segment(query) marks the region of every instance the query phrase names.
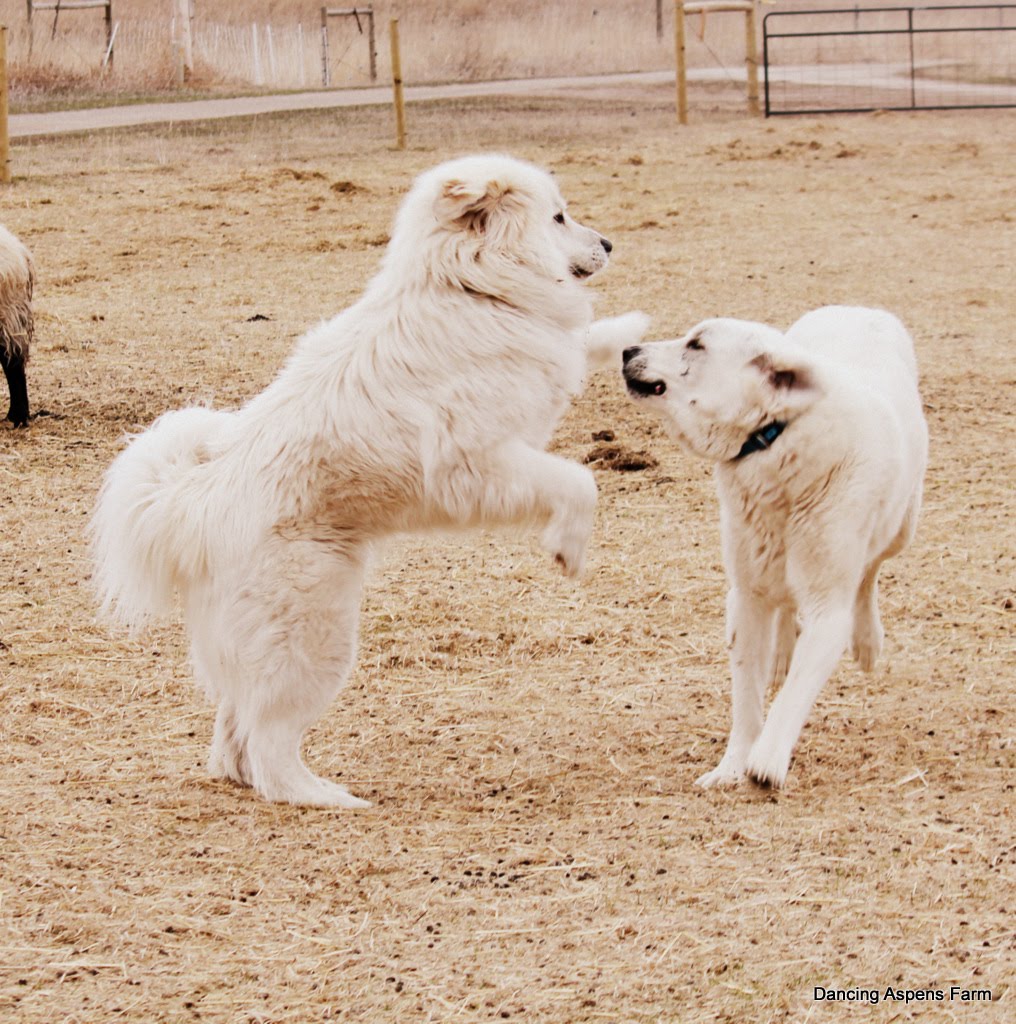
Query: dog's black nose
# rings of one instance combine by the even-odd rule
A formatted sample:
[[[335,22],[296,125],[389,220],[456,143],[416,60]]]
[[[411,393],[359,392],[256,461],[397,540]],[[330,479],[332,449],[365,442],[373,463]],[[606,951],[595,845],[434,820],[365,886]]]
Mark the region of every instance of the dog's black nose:
[[[612,252],[613,246],[609,240],[605,238],[601,238],[601,243],[604,249],[608,254]]]
[[[625,365],[632,359],[638,355],[641,351],[640,347],[636,346],[634,347],[630,347],[625,349],[622,354],[623,358],[623,362]]]

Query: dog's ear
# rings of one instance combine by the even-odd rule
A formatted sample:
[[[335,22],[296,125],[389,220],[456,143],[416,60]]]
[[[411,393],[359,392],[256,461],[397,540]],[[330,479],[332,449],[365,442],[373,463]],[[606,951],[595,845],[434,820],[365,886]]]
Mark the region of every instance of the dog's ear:
[[[778,409],[790,411],[795,410],[799,411],[813,403],[821,395],[821,388],[813,368],[785,353],[763,352],[750,361],[749,365],[759,372],[770,390]]]
[[[518,204],[519,199],[510,183],[498,179],[467,181],[452,178],[443,183],[434,208],[435,215],[440,223],[483,234],[487,232],[493,219],[500,213],[508,212]]]

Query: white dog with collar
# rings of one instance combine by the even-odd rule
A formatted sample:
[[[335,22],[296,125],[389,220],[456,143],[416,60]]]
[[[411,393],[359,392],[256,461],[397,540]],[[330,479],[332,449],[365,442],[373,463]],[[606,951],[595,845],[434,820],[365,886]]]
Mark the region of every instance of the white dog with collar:
[[[818,694],[849,645],[862,670],[872,669],[884,638],[877,607],[877,573],[882,562],[902,550],[912,538],[921,502],[928,441],[912,341],[899,319],[881,310],[828,306],[803,316],[785,335],[763,324],[727,319],[706,320],[680,339],[625,350],[624,373],[630,396],[662,414],[670,433],[686,450],[715,462],[725,563],[730,585],[727,612],[733,694],[732,730],[720,764],[696,780],[705,788],[749,778],[762,785],[783,785],[795,745]],[[782,687],[764,718],[766,688],[782,682]]]

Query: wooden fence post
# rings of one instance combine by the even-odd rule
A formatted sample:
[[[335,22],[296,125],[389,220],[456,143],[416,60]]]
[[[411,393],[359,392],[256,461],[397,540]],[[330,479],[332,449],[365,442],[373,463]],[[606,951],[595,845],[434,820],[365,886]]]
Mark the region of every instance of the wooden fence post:
[[[11,184],[11,175],[9,153],[8,113],[7,37],[7,26],[0,26],[0,184]]]
[[[116,29],[113,23],[112,12],[112,0],[108,1],[105,7],[104,16],[107,46],[103,66],[112,66],[114,58],[114,42]]]
[[[330,86],[329,49],[328,28],[328,14],[326,6],[322,6],[321,10],[322,64],[322,86],[326,88]]]
[[[703,19],[702,32],[704,36],[706,14],[713,12],[739,12],[745,14],[747,100],[749,112],[758,115],[759,109],[758,54],[756,32],[756,11],[758,0],[687,0],[675,0],[675,52],[678,121],[682,125],[687,124],[687,82],[685,19],[687,14],[699,13]]]
[[[192,29],[190,17],[190,0],[178,0],[176,13],[177,25],[177,37],[179,48],[179,58],[182,68],[181,78],[186,82],[193,74],[193,48]]]
[[[759,114],[759,93],[756,12],[757,0],[752,0],[746,12],[746,63],[748,103],[749,112],[754,115]]]
[[[687,124],[687,98],[685,22],[684,0],[675,0],[675,43],[676,65],[677,114],[679,123],[683,125]]]
[[[402,76],[398,28],[398,18],[390,19],[390,35],[393,88],[397,135],[397,145],[400,150],[406,149],[406,134]]]
[[[373,7],[367,9],[368,29],[369,57],[369,68],[370,78],[373,83],[377,80],[377,72],[375,40],[375,25]]]
[[[303,23],[298,21],[297,27],[300,73],[300,87],[306,87],[306,53]]]
[[[252,31],[252,54],[253,76],[253,84],[257,86],[263,86],[264,82],[258,34],[258,26],[256,22],[251,25]]]

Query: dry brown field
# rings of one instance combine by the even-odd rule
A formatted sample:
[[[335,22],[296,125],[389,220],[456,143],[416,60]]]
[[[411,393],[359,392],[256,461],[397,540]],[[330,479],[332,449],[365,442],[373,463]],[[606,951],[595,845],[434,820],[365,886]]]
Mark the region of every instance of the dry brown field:
[[[0,781],[0,1018],[20,1024],[519,1021],[531,1024],[797,1024],[846,1021],[997,1022],[1014,1020],[1013,462],[1014,207],[1011,111],[754,121],[734,110],[693,108],[693,125],[675,128],[669,91],[448,103],[410,108],[411,149],[393,150],[389,112],[366,108],[17,144],[15,185],[2,196],[2,220],[33,248],[39,269],[30,427],[0,430]],[[308,763],[376,803],[368,812],[337,812],[268,805],[203,773],[213,713],[194,689],[179,621],[129,641],[96,623],[83,530],[102,474],[127,433],[188,402],[234,407],[267,384],[301,331],[352,302],[377,266],[396,205],[415,172],[472,149],[505,149],[553,168],[575,213],[615,241],[613,266],[593,284],[603,315],[641,307],[654,316],[654,337],[672,336],[705,315],[732,314],[787,325],[805,310],[833,301],[886,306],[915,334],[932,437],[925,506],[917,541],[882,575],[887,647],[873,675],[842,664],[818,701],[783,791],[698,791],[691,783],[720,757],[729,715],[717,509],[708,467],[679,453],[608,371],[597,373],[558,431],[554,449],[581,462],[595,454],[607,429],[622,457],[592,461],[602,495],[586,578],[565,581],[528,534],[415,535],[391,544],[368,588],[356,676],[307,742]],[[878,1006],[816,1001],[814,988],[877,990]],[[942,1002],[885,1000],[885,989],[945,991]],[[950,998],[950,986],[992,1001]]]

